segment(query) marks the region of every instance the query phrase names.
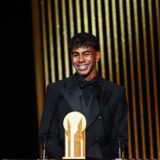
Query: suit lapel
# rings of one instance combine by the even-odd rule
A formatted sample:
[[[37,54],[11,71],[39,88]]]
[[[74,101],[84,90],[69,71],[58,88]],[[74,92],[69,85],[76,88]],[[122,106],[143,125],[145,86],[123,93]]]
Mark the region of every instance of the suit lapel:
[[[74,79],[76,78],[73,76],[69,79],[69,80],[68,84],[65,89],[63,93],[64,98],[65,98],[72,109],[74,111],[82,112],[81,111],[81,107],[82,109],[81,104],[81,98],[82,96],[80,90],[78,86],[78,81]]]
[[[86,114],[87,120],[87,128],[89,128],[89,127],[96,119],[101,113],[104,106],[105,97],[102,91],[100,86],[97,86],[97,87],[94,92],[90,100],[89,104],[87,108]]]
[[[99,103],[97,99],[97,95],[96,92],[94,92],[90,99],[88,106],[86,108],[86,112],[84,112],[84,114],[86,118],[87,122],[87,126],[86,129],[90,128],[89,127],[94,121],[98,116],[100,112],[99,104],[97,103]]]
[[[87,120],[87,127],[88,129],[90,125],[94,122],[97,117],[101,114],[102,117],[103,115],[103,111],[104,109],[108,109],[108,94],[104,94],[107,92],[104,92],[100,84],[100,86],[96,88],[94,93],[93,94],[91,98],[85,114],[85,116]]]

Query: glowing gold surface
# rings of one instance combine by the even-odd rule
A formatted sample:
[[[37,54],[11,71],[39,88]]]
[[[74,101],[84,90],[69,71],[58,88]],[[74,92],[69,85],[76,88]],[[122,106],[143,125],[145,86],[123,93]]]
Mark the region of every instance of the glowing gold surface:
[[[63,159],[85,159],[85,145],[86,147],[85,136],[86,120],[85,118],[81,113],[77,112],[72,112],[68,114],[67,114],[64,119],[63,123],[65,130],[65,157],[64,155]]]

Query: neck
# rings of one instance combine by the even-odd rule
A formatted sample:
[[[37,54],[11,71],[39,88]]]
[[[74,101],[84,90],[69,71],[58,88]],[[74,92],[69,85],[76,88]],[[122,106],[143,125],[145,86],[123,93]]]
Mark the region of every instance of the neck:
[[[84,78],[86,81],[90,81],[91,80],[97,76],[97,72],[94,72],[94,73],[87,75],[89,76],[84,76]]]

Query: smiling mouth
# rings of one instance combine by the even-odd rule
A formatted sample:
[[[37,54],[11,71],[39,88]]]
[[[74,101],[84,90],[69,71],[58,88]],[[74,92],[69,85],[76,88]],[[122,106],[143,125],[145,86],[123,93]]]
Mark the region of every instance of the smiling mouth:
[[[88,65],[77,65],[78,70],[84,70],[88,69]]]

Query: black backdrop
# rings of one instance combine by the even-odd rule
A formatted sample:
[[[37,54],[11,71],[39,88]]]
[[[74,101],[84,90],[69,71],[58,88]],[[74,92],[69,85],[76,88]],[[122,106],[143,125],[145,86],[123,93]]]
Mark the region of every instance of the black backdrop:
[[[33,41],[32,27],[31,4],[31,0],[14,0],[16,1],[9,0],[11,1],[6,1],[1,4],[1,13],[2,17],[1,21],[2,27],[1,39],[2,37],[1,46],[1,81],[1,100],[1,133],[2,133],[0,142],[1,148],[0,152],[1,158],[39,158],[38,131],[37,121],[36,102],[35,86],[34,71],[34,64]]]

